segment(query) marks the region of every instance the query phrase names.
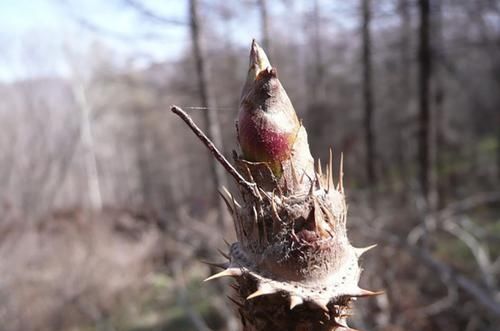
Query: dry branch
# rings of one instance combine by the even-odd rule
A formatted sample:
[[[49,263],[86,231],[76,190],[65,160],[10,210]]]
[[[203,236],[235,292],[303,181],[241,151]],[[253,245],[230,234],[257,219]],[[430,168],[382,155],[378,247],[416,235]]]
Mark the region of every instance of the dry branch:
[[[381,241],[406,251],[411,255],[420,261],[426,266],[436,272],[442,280],[453,283],[466,292],[493,315],[497,317],[500,316],[500,303],[490,296],[487,291],[480,287],[477,283],[465,276],[455,271],[450,267],[444,263],[436,259],[427,251],[413,244],[409,244],[397,236],[387,232],[371,228],[367,228],[364,232],[367,236],[375,240]]]
[[[222,154],[213,143],[194,122],[191,117],[180,108],[174,105],[171,107],[171,111],[178,115],[182,119],[209,150],[211,153],[217,160],[236,181],[237,184],[246,189],[248,193],[255,194],[255,184],[247,181],[234,167]]]

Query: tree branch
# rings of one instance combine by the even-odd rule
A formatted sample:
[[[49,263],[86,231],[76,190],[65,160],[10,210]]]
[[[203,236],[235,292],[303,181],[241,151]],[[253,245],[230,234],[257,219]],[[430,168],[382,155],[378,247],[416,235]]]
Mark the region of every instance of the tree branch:
[[[170,18],[159,15],[147,8],[141,3],[135,0],[123,0],[125,4],[137,11],[141,15],[149,19],[158,23],[166,25],[170,25],[187,26],[187,22],[182,21],[174,18]]]
[[[251,194],[258,198],[258,194],[256,192],[256,185],[253,183],[247,181],[227,160],[217,148],[213,143],[202,131],[194,122],[188,114],[183,111],[180,107],[174,105],[171,107],[171,111],[180,117],[190,128],[202,142],[209,150],[212,154],[226,170],[236,181],[239,185],[246,189]]]

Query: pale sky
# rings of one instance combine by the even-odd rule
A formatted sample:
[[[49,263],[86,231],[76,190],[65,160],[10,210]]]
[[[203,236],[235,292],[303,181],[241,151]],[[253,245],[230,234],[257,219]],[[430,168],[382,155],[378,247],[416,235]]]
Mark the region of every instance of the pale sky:
[[[172,60],[178,57],[184,49],[190,45],[187,27],[180,25],[163,25],[142,18],[136,11],[125,4],[125,0],[0,0],[0,77],[0,81],[7,82],[25,78],[53,75],[65,75],[67,71],[67,49],[83,52],[88,50],[91,43],[98,42],[111,49],[117,57],[140,59],[142,64],[146,64],[150,61]],[[205,6],[204,11],[210,18],[210,28],[224,34],[226,38],[239,43],[249,43],[252,38],[260,38],[259,20],[255,7],[244,1],[213,0],[200,2]],[[156,14],[183,22],[187,22],[187,0],[142,0],[138,1]],[[270,10],[276,21],[290,25],[288,7],[292,6],[300,11],[311,6],[312,1],[270,1]],[[235,18],[227,20],[222,28],[221,16],[213,17],[214,13],[226,7],[230,9],[235,4],[240,11]],[[81,20],[103,30],[97,32],[83,26]],[[330,8],[332,2],[324,0],[322,9]]]
[[[181,26],[170,26],[167,30],[161,26],[145,26],[135,12],[119,1],[101,1],[97,0],[77,1],[51,0],[0,0],[0,63],[0,81],[7,81],[34,76],[65,73],[65,59],[64,50],[68,45],[73,48],[85,49],[92,42],[101,42],[123,56],[143,54],[154,60],[158,60],[177,56],[186,44],[186,29]],[[185,21],[186,12],[185,1],[165,1],[161,12],[155,7],[150,8],[169,17]],[[155,30],[166,42],[162,47],[159,39],[147,41],[141,36]],[[90,24],[101,28],[109,33],[99,33],[83,27],[77,20],[83,19]]]
[[[68,46],[79,51],[87,49],[89,44],[97,41],[112,49],[119,56],[143,59],[143,62],[176,59],[189,44],[189,37],[187,27],[180,25],[163,25],[145,20],[135,11],[119,0],[104,1],[94,0],[79,1],[74,0],[0,0],[0,71],[0,81],[6,82],[25,78],[48,75],[64,75],[67,71],[65,50]],[[167,1],[142,0],[141,2],[153,12],[159,15],[181,21],[187,22],[187,0]],[[249,26],[258,24],[255,11],[249,10],[248,17],[242,22],[233,22],[229,33],[236,34],[243,40],[251,40],[255,35],[255,29],[251,34]],[[97,32],[83,26],[81,19],[103,31]],[[215,6],[223,1],[213,1]]]

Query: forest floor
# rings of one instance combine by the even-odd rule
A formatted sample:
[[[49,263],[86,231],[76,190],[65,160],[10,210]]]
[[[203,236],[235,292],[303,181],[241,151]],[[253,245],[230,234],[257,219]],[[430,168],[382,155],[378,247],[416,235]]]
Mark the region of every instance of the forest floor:
[[[27,222],[9,213],[0,224],[0,331],[67,331],[138,331],[201,330],[196,321],[213,330],[221,330],[227,318],[236,314],[225,308],[228,301],[221,288],[229,289],[226,283],[201,281],[211,273],[202,260],[215,261],[210,257],[217,249],[206,243],[209,237],[216,237],[208,215],[203,222],[193,219],[180,221],[172,231],[166,231],[154,216],[127,210],[105,209],[101,213],[93,214],[78,210],[59,211],[39,222]],[[421,219],[405,209],[397,210],[383,206],[383,217],[364,216],[361,202],[352,199],[357,208],[350,212],[349,238],[356,247],[379,243],[378,247],[365,255],[361,262],[364,269],[360,284],[371,290],[385,289],[385,294],[376,298],[359,300],[356,304],[353,322],[357,328],[368,330],[458,330],[465,324],[475,323],[470,330],[492,330],[496,318],[489,313],[468,293],[406,250],[371,237],[375,232],[390,233],[406,243],[411,236],[408,229],[421,223]],[[473,253],[467,243],[446,231],[446,225],[440,231],[433,229],[428,241],[432,258],[483,287],[484,274],[478,266],[478,256],[498,269],[500,250],[500,222],[495,221],[499,213],[498,204],[469,204],[470,208],[465,212],[466,203],[459,204],[458,214],[453,216],[454,209],[447,210],[454,223],[447,223],[447,217],[441,220],[443,225],[454,224],[470,232],[478,249],[486,249]],[[497,286],[498,279],[492,278],[492,287]],[[475,317],[470,319],[471,311]]]
[[[172,243],[152,218],[126,211],[110,209],[98,214],[87,214],[77,209],[59,212],[40,222],[21,222],[13,215],[0,227],[0,312],[1,330],[11,331],[50,330],[122,330],[126,331],[179,330],[195,330],[186,311],[179,302],[179,283],[168,275],[168,262],[176,257],[170,256]],[[220,324],[220,319],[212,309],[209,298],[216,296],[213,287],[201,282],[208,272],[207,266],[197,260],[183,266],[185,300],[206,322],[216,327]]]

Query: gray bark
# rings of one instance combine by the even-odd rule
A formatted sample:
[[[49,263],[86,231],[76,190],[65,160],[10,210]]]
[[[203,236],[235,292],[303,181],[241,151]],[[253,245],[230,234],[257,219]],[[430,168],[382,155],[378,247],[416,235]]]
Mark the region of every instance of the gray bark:
[[[266,0],[258,0],[258,4],[260,16],[261,24],[262,45],[268,54],[271,53],[270,36],[269,20],[267,2]]]
[[[426,201],[428,201],[430,186],[430,130],[429,130],[431,122],[430,117],[430,94],[431,62],[430,35],[429,17],[430,19],[430,7],[429,0],[419,0],[418,4],[420,13],[419,41],[418,60],[419,69],[418,70],[418,76],[419,96],[418,100],[419,106],[419,124],[418,147],[419,179],[421,192]]]
[[[208,66],[206,57],[203,50],[201,40],[201,32],[199,12],[199,4],[197,0],[190,0],[189,4],[190,18],[190,26],[193,51],[198,79],[198,87],[200,95],[200,99],[202,106],[207,108],[204,113],[208,136],[219,149],[223,150],[220,125],[217,112],[215,100],[210,88],[210,83]],[[211,168],[213,177],[214,191],[214,196],[218,197],[217,189],[223,186],[227,186],[224,170],[218,166],[216,159],[211,159]],[[225,230],[229,222],[225,204],[221,199],[217,199],[218,203],[219,217],[220,224]]]
[[[363,77],[362,82],[364,109],[364,129],[365,137],[366,159],[365,158],[366,173],[369,187],[375,187],[377,182],[375,169],[376,155],[376,145],[373,127],[374,100],[372,82],[372,63],[371,40],[371,31],[370,27],[371,21],[371,0],[362,0],[362,59]]]

